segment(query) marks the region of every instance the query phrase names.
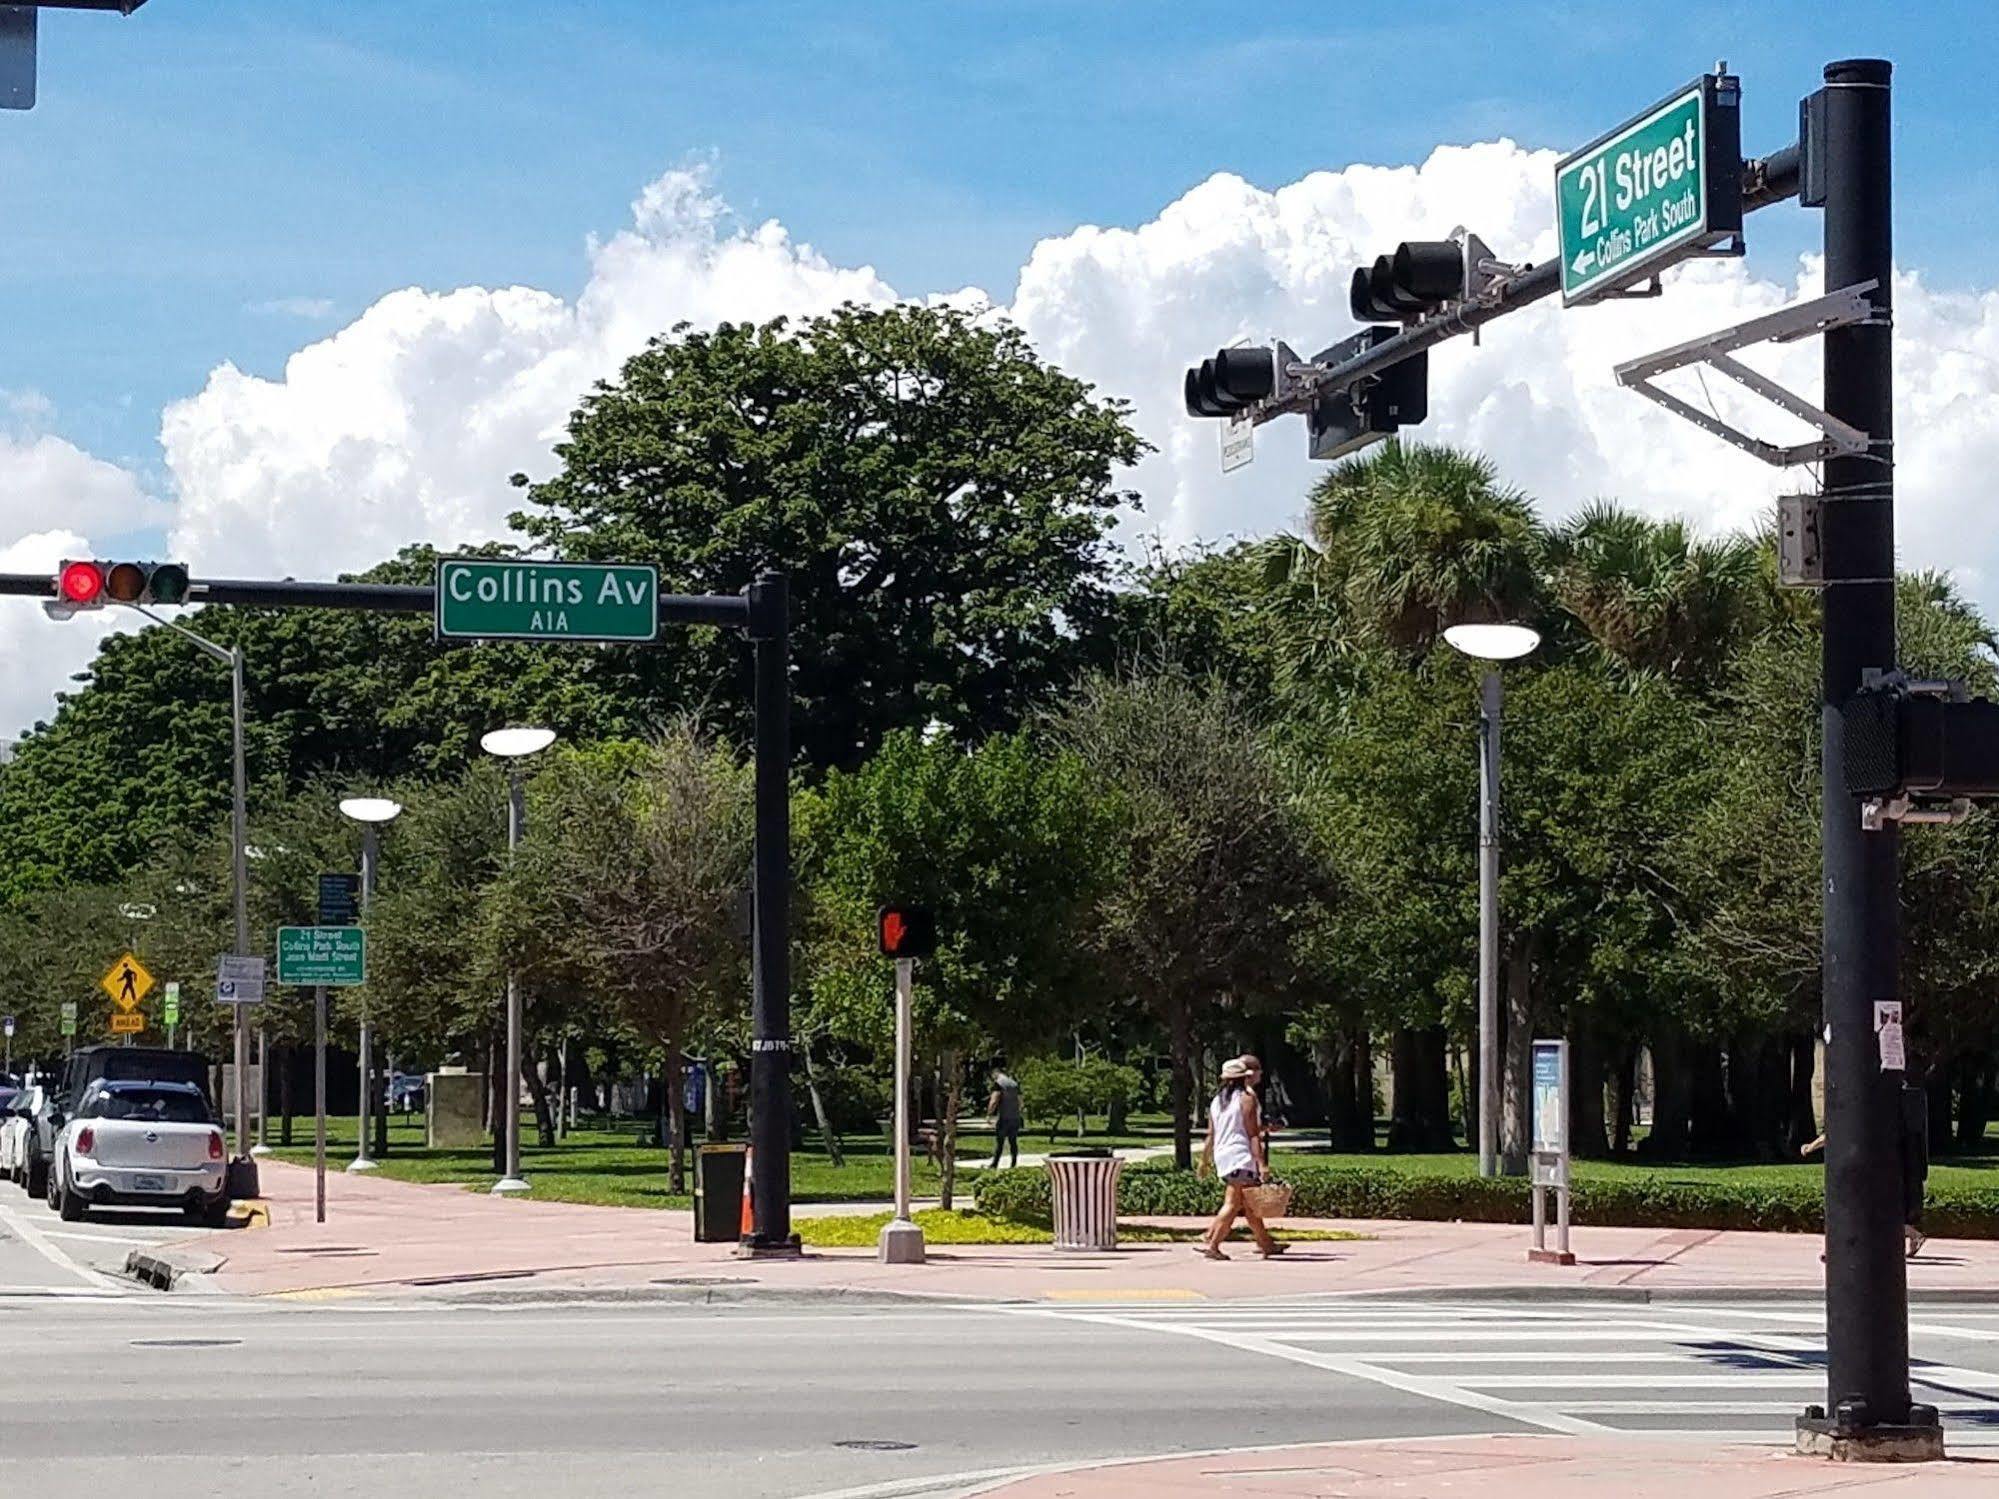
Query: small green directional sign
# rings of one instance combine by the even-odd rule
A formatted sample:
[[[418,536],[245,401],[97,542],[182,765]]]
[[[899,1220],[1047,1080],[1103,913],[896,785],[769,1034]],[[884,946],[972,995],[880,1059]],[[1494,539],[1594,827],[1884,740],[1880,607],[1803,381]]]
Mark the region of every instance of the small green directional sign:
[[[279,927],[277,934],[277,982],[282,985],[309,986],[356,986],[365,982],[365,929],[359,926],[337,926],[329,927]]]
[[[658,571],[652,566],[463,558],[439,559],[436,577],[436,633],[442,639],[646,642],[656,638],[658,629]]]
[[[1637,281],[1740,231],[1739,91],[1734,79],[1708,75],[1560,162],[1555,175],[1562,293],[1566,305],[1587,302]]]

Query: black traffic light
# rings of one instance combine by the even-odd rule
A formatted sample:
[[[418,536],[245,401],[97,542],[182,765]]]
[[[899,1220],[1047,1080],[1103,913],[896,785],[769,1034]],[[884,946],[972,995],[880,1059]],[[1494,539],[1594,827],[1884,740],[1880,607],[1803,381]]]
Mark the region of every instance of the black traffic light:
[[[1237,347],[1225,349],[1186,372],[1184,386],[1187,413],[1199,417],[1233,417],[1256,402],[1274,395],[1278,384],[1275,350],[1267,347]]]
[[[1999,798],[1999,704],[1983,699],[1960,700],[1888,687],[1864,690],[1848,701],[1843,714],[1846,782],[1849,793],[1863,797],[1905,795],[1932,800]]]
[[[907,905],[885,905],[879,909],[877,924],[879,950],[883,955],[898,959],[928,958],[935,952],[935,926],[932,912],[926,907]]]
[[[146,561],[62,560],[55,577],[59,604],[69,610],[102,608],[107,603],[140,605],[161,604],[174,605],[186,602],[189,590],[189,574],[185,564]]]
[[[1466,297],[1471,278],[1467,274],[1466,246],[1457,240],[1403,242],[1392,255],[1378,256],[1371,266],[1355,270],[1350,289],[1350,308],[1355,319],[1365,323],[1412,322],[1432,314],[1446,303]]]
[[[36,101],[37,49],[37,12],[46,8],[115,11],[128,15],[140,7],[146,0],[13,0],[0,6],[0,109],[31,109]]]
[[[1308,413],[1309,453],[1314,460],[1336,459],[1396,433],[1402,426],[1420,424],[1427,416],[1427,351],[1421,351],[1346,389],[1321,396]],[[1316,363],[1340,364],[1395,335],[1395,329],[1372,325],[1315,358]]]

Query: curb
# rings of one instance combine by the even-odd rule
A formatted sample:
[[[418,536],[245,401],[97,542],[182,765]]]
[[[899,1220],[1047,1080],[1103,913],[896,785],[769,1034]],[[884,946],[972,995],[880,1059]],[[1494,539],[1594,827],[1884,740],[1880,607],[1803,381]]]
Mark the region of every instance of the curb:
[[[224,1257],[201,1250],[165,1248],[154,1250],[134,1250],[129,1253],[124,1268],[124,1274],[159,1291],[169,1291],[188,1276],[206,1276],[221,1268],[226,1261]]]

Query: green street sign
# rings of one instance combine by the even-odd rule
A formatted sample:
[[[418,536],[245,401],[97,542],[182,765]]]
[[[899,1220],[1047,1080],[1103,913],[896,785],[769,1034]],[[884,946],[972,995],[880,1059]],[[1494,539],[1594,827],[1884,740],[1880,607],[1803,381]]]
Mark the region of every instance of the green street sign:
[[[78,1007],[77,1002],[62,1002],[60,1009],[60,1034],[66,1037],[75,1036],[77,1029]]]
[[[529,640],[596,642],[650,642],[658,636],[658,570],[652,566],[455,558],[438,561],[436,577],[436,633],[440,639]]]
[[[180,986],[178,982],[168,982],[165,986],[163,1008],[163,1022],[169,1026],[178,1024],[180,1013]]]
[[[1565,306],[1589,302],[1648,277],[1725,239],[1738,240],[1742,228],[1739,87],[1734,77],[1708,75],[1557,163],[1556,190],[1561,286]]]
[[[365,929],[357,926],[331,927],[280,927],[277,934],[277,982],[282,985],[303,986],[356,986],[365,982]]]

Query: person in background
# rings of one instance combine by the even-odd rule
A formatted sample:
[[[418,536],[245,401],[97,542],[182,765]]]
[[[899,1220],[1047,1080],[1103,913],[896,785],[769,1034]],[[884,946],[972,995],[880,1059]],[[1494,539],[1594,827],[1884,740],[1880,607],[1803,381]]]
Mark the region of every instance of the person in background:
[[[1280,1254],[1286,1246],[1275,1242],[1255,1206],[1245,1197],[1245,1188],[1261,1183],[1269,1175],[1262,1142],[1263,1128],[1254,1088],[1262,1072],[1254,1057],[1237,1057],[1222,1064],[1221,1085],[1209,1108],[1209,1125],[1203,1160],[1218,1174],[1225,1187],[1224,1203],[1196,1251],[1215,1261],[1230,1258],[1221,1249],[1238,1216],[1246,1218],[1260,1254],[1267,1259]]]
[[[1011,1151],[1010,1165],[1018,1167],[1019,1141],[1022,1125],[1022,1108],[1019,1084],[1002,1067],[993,1073],[993,1090],[988,1101],[987,1116],[994,1124],[995,1146],[991,1167],[998,1168],[1003,1148]]]
[[[1907,1258],[1914,1259],[1928,1240],[1921,1227],[1928,1167],[1926,1094],[1920,1086],[1905,1085],[1902,1095],[1901,1152],[1905,1246]],[[1826,1137],[1823,1132],[1799,1148],[1801,1156],[1807,1158],[1825,1149]]]

